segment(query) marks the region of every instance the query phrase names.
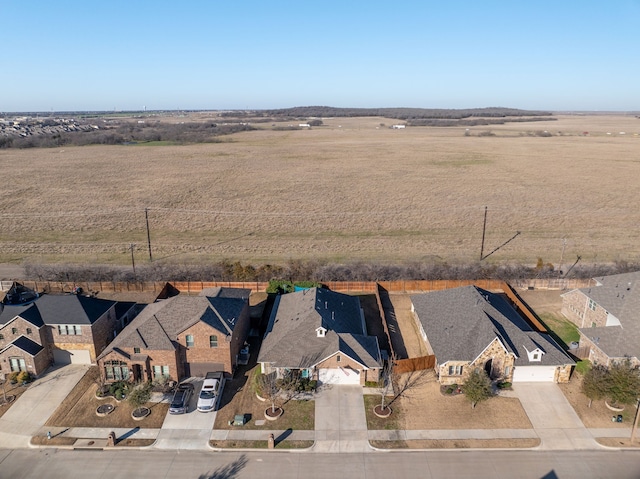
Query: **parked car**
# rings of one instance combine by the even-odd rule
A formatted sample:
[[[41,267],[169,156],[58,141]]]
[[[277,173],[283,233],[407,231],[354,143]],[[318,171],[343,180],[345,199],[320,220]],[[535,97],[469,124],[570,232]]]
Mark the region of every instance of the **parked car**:
[[[194,390],[194,386],[189,383],[183,383],[179,384],[175,392],[169,409],[169,414],[182,414],[188,412],[189,401],[192,395]]]
[[[224,379],[223,373],[219,372],[217,373],[208,373],[203,383],[199,396],[197,404],[197,410],[201,412],[209,412],[215,410],[219,395],[221,392]]]

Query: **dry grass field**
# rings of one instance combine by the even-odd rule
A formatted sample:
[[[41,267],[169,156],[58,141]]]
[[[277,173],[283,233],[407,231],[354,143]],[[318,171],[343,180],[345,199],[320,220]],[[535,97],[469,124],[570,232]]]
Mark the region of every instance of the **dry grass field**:
[[[484,206],[489,206],[485,254],[519,231],[523,234],[491,257],[491,261],[519,261],[535,264],[538,256],[557,265],[565,238],[564,264],[572,263],[578,254],[587,262],[640,259],[637,225],[640,221],[640,120],[632,116],[574,116],[560,116],[558,121],[472,127],[467,137],[464,128],[414,127],[396,131],[387,127],[397,121],[381,118],[324,118],[324,126],[303,130],[273,130],[270,124],[255,124],[260,130],[223,137],[220,143],[173,146],[95,146],[48,149],[0,149],[0,162],[4,187],[0,189],[0,262],[46,261],[130,263],[129,243],[137,243],[136,257],[139,262],[147,258],[144,207],[148,207],[154,258],[183,262],[226,259],[257,263],[313,258],[336,261],[373,260],[381,262],[477,260],[479,254]],[[554,136],[538,137],[533,132],[545,130]],[[496,136],[477,136],[491,130]]]

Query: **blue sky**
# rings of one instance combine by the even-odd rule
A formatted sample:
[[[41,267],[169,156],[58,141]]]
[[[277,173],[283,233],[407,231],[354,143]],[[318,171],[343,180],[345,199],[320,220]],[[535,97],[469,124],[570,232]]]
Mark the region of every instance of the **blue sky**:
[[[0,22],[4,47],[0,69],[0,111],[128,110],[153,109],[259,109],[297,106],[466,108],[495,106],[552,110],[640,110],[640,0],[610,1],[413,1],[391,2],[342,0],[317,2],[192,0],[188,2],[134,0],[101,2],[58,0],[13,1],[0,0]]]

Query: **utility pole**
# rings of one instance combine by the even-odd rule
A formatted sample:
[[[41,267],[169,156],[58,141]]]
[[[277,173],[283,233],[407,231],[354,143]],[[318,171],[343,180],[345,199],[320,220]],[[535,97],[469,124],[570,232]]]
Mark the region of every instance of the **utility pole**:
[[[134,255],[134,250],[135,244],[131,242],[129,247],[131,251],[131,257],[134,279],[136,278],[136,273]]]
[[[485,239],[486,226],[487,216],[487,211],[488,207],[486,206],[485,205],[484,218],[483,228],[482,235],[482,242],[480,256],[480,261],[484,260],[483,255]]]
[[[560,260],[560,262],[558,270],[559,271],[559,275],[562,276],[562,267],[564,254],[567,242],[566,238],[563,238],[563,242]]]
[[[632,446],[635,439],[635,438],[638,422],[638,420],[640,416],[640,401],[638,398],[637,400],[637,404],[636,409],[635,420],[632,429],[630,440]]]
[[[148,243],[149,259],[151,263],[152,261],[152,253],[150,237],[150,232],[148,214],[148,208],[145,207],[145,215],[146,223],[147,235]]]

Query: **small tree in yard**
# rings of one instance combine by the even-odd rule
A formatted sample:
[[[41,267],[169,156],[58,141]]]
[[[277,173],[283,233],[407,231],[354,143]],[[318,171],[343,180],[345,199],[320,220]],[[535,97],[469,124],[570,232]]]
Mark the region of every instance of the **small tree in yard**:
[[[431,377],[431,370],[428,369],[416,370],[403,373],[399,373],[397,369],[394,365],[395,361],[389,361],[381,372],[381,376],[379,382],[381,398],[380,405],[376,407],[376,411],[380,413],[390,412],[389,409],[392,404],[400,398],[406,398],[411,397],[411,393],[429,381]],[[388,402],[386,401],[388,395],[394,395]]]
[[[615,363],[609,368],[606,378],[608,384],[607,391],[607,396],[616,404],[633,404],[640,395],[640,374],[637,366],[633,366],[628,358],[621,362]]]
[[[271,410],[273,414],[292,398],[296,392],[299,384],[299,379],[297,375],[291,373],[287,374],[282,378],[277,378],[277,373],[273,372],[269,374],[260,374],[257,381],[257,386],[260,396],[268,400],[271,404]]]
[[[127,399],[134,409],[134,413],[137,412],[141,412],[142,407],[150,400],[152,391],[152,384],[147,382],[138,385],[131,391]]]
[[[585,373],[581,387],[582,392],[589,398],[589,407],[591,407],[592,401],[601,399],[607,396],[608,390],[608,371],[603,365],[595,365],[590,370]]]
[[[486,400],[493,396],[493,393],[491,387],[491,381],[484,370],[474,369],[469,375],[462,388],[465,396],[471,403],[473,409],[478,402]]]

